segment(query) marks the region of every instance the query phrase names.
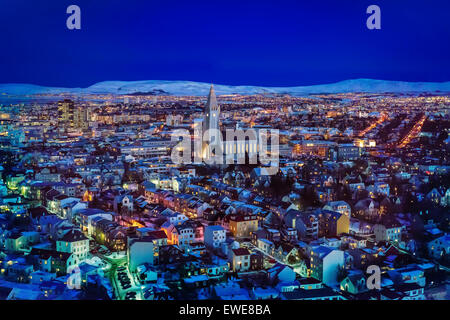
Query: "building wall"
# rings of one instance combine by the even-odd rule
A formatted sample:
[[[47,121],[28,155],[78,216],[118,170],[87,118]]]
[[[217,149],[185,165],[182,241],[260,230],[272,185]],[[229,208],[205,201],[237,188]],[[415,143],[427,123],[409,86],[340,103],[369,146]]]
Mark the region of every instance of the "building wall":
[[[153,243],[149,242],[135,242],[130,245],[128,250],[128,254],[129,266],[131,272],[134,272],[138,266],[147,263],[153,265],[154,261],[154,247]]]
[[[61,241],[57,241],[57,251],[60,252],[73,253],[74,263],[78,264],[86,260],[88,252],[89,252],[89,240],[80,240],[82,241],[69,242]]]
[[[253,220],[241,221],[235,221],[231,220],[229,224],[230,231],[232,232],[235,237],[248,237],[250,236],[250,232],[255,232],[258,228],[258,220],[256,219],[251,219]]]
[[[344,252],[340,250],[334,250],[324,257],[323,262],[323,275],[322,279],[323,283],[329,285],[337,282],[338,268],[344,266],[345,262],[344,256]]]
[[[250,255],[246,255],[240,256],[233,255],[233,271],[239,271],[243,272],[246,271],[250,269]]]
[[[336,235],[339,235],[343,233],[349,233],[350,224],[350,220],[349,217],[344,214],[343,213],[336,223]]]
[[[207,227],[205,230],[204,239],[205,245],[211,248],[219,248],[224,241],[225,243],[226,237],[226,232],[224,229],[220,230],[212,230]]]

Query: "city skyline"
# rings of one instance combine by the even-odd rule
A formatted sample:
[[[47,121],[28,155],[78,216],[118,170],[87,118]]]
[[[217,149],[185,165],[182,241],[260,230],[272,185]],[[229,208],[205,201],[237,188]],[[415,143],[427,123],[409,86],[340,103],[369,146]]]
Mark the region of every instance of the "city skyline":
[[[289,309],[308,318],[302,309],[318,312],[312,304],[304,309],[300,301],[363,301],[450,300],[450,41],[450,2],[441,0],[339,0],[303,1],[295,0],[195,1],[167,0],[59,0],[0,0],[0,263],[0,300],[70,301],[101,300],[141,301],[141,305],[157,307],[169,318],[223,318],[250,315],[275,317]]]
[[[448,114],[450,99],[448,94],[354,93],[316,94],[296,97],[289,95],[224,95],[219,99],[212,84],[206,96],[183,96],[125,95],[113,97],[109,94],[80,95],[71,100],[66,94],[38,95],[30,102],[0,104],[0,232],[4,240],[0,244],[0,287],[5,300],[202,300],[252,300],[265,301],[267,313],[273,311],[271,300],[449,300],[447,287],[450,262],[450,202]],[[216,130],[213,141],[209,133],[200,140],[199,128]],[[172,310],[184,315],[187,311],[183,307]],[[264,148],[270,133],[270,147]],[[270,165],[264,159],[270,156]]]

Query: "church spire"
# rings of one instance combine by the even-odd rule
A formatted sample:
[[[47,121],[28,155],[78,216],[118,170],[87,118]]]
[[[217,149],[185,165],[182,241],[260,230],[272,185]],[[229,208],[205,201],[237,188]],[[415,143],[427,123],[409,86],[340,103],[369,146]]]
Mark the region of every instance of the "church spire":
[[[214,111],[218,110],[218,106],[214,89],[213,84],[211,84],[211,85],[208,97],[207,103],[207,107],[210,111]]]

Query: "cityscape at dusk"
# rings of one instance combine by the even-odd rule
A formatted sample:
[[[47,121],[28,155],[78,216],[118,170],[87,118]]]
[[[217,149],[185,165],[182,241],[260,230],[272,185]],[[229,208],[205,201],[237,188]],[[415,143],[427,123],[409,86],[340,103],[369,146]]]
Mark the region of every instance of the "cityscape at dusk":
[[[12,2],[0,11],[1,48],[0,53],[0,300],[134,300],[207,302],[234,300],[238,309],[221,309],[222,314],[271,314],[272,300],[450,300],[450,34],[449,3],[444,1],[377,1],[323,1],[311,3],[300,1],[245,1],[220,5],[213,2],[131,1],[79,1]],[[175,309],[178,315],[212,316],[214,309],[185,305]],[[256,306],[241,301],[258,301]]]

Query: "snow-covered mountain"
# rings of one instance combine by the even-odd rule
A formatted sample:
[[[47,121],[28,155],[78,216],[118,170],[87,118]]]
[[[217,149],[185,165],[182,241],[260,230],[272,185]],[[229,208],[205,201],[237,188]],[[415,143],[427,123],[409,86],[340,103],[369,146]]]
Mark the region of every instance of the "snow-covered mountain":
[[[203,96],[208,95],[210,84],[206,83],[187,81],[176,81],[148,80],[146,81],[108,81],[100,82],[86,88],[66,88],[48,87],[26,84],[0,84],[0,94],[20,95],[39,94],[55,94],[59,93],[80,94],[133,94],[140,93],[168,95],[175,95],[179,96],[184,95]],[[370,93],[390,92],[397,93],[401,92],[405,93],[410,92],[433,92],[437,91],[446,92],[450,92],[450,82],[435,83],[427,82],[412,82],[390,81],[366,79],[357,79],[353,80],[347,80],[336,83],[310,86],[280,87],[238,86],[221,85],[215,84],[215,90],[218,95],[229,94],[242,94],[247,95],[263,93],[286,94],[297,96],[319,93],[371,92]]]

